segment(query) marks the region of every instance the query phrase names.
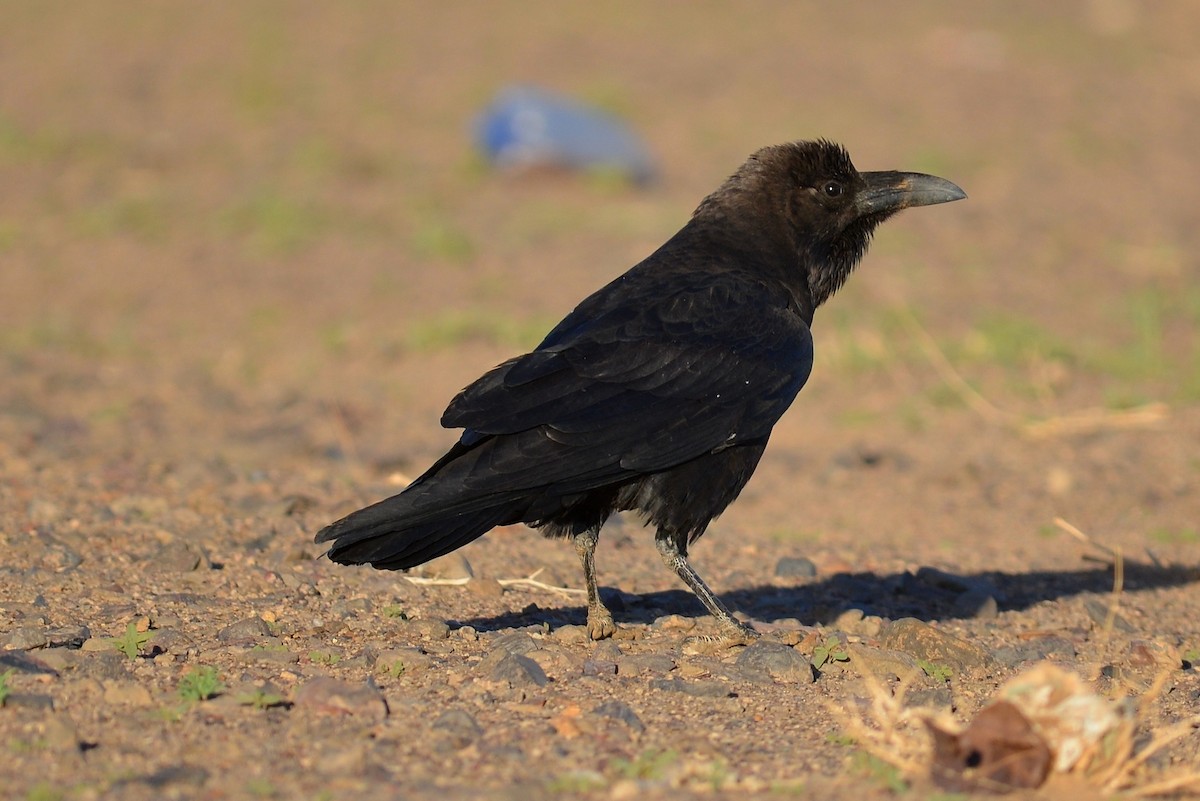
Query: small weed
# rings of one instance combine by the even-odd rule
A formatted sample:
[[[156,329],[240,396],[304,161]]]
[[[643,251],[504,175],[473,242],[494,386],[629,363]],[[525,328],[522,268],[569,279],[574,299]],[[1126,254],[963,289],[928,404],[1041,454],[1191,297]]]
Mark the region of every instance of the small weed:
[[[379,663],[377,666],[379,671],[394,679],[398,678],[404,674],[407,670],[406,664],[401,660],[397,660],[389,664]]]
[[[238,695],[235,699],[238,704],[244,706],[250,706],[260,710],[264,710],[273,707],[285,705],[287,702],[281,695],[260,689]]]
[[[1190,648],[1183,653],[1182,660],[1189,665],[1195,667],[1200,661],[1200,648]]]
[[[251,651],[272,652],[280,653],[285,652],[288,650],[286,646],[281,644],[257,644],[250,649]]]
[[[11,676],[15,674],[15,669],[10,669],[0,674],[0,707],[3,707],[7,698],[11,693],[11,689],[8,685],[8,681]]]
[[[842,746],[847,747],[856,745],[858,741],[854,737],[839,731],[838,733],[827,733],[825,737],[825,741],[832,745]]]
[[[819,670],[824,666],[832,662],[848,662],[850,658],[841,640],[835,636],[831,636],[823,643],[815,647],[813,651],[812,662],[813,668]]]
[[[218,676],[216,669],[210,665],[192,669],[181,678],[177,690],[178,695],[185,703],[194,703],[210,699],[221,692],[224,687]]]
[[[61,801],[66,797],[63,791],[46,782],[40,782],[29,790],[26,796],[26,801]]]
[[[722,759],[715,759],[709,766],[706,776],[704,777],[706,782],[713,791],[720,791],[729,781],[732,775],[726,762]]]
[[[777,795],[809,797],[810,795],[807,784],[804,780],[781,780],[770,783],[770,794]]]
[[[938,664],[922,659],[917,659],[917,665],[926,675],[938,682],[944,683],[950,681],[953,676],[953,670],[949,665]]]
[[[1042,538],[1047,539],[1052,539],[1057,537],[1062,531],[1056,526],[1052,524],[1042,524],[1037,530],[1037,535]]]
[[[279,791],[269,779],[259,777],[250,779],[246,783],[245,788],[249,795],[259,798],[271,798],[278,795]]]
[[[851,759],[850,764],[852,771],[875,781],[894,794],[900,794],[907,791],[908,785],[897,767],[865,751],[856,751]]]
[[[616,759],[613,763],[613,767],[622,778],[636,780],[656,780],[662,778],[666,768],[678,760],[678,753],[671,749],[660,751],[651,749],[642,753],[635,760]]]
[[[573,771],[559,775],[549,781],[546,786],[548,792],[559,794],[577,795],[590,792],[601,788],[607,785],[607,781],[599,774],[592,771]]]
[[[405,610],[401,605],[395,604],[390,604],[382,608],[382,613],[385,617],[393,619],[407,620],[408,616]]]
[[[309,660],[314,663],[330,666],[334,666],[340,662],[343,657],[339,654],[322,651],[311,651],[308,655]]]
[[[130,622],[125,633],[122,637],[109,638],[108,642],[119,651],[125,654],[128,659],[132,660],[137,658],[142,648],[153,638],[154,634],[149,631],[139,632],[135,623]]]

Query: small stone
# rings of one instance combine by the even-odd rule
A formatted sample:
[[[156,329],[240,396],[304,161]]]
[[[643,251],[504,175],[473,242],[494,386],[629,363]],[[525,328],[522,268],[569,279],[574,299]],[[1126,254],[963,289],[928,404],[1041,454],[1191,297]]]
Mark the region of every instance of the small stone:
[[[597,660],[618,661],[623,658],[624,653],[618,645],[610,639],[597,642],[592,651],[592,658]]]
[[[491,642],[493,649],[512,654],[526,654],[538,648],[538,644],[528,633],[517,631],[496,636]]]
[[[630,705],[623,701],[615,699],[610,699],[600,704],[593,710],[593,714],[618,720],[634,731],[641,732],[645,730],[645,725]]]
[[[20,651],[0,651],[0,674],[12,668],[20,673],[56,675],[57,668],[51,663],[54,659],[54,655],[63,649],[46,649],[40,651],[36,657]]]
[[[258,616],[254,616],[226,626],[218,631],[217,636],[218,641],[225,643],[255,643],[265,638],[273,636],[271,630],[267,623]]]
[[[686,681],[676,677],[666,679],[654,679],[649,682],[649,688],[653,691],[679,692],[688,695],[700,697],[727,697],[731,695],[730,689],[726,684],[716,681]]]
[[[1087,614],[1097,626],[1102,628],[1109,625],[1117,630],[1127,634],[1135,633],[1136,629],[1119,613],[1112,615],[1110,623],[1110,604],[1097,598],[1089,598],[1084,601],[1084,608]]]
[[[90,629],[85,624],[52,629],[47,632],[47,642],[49,648],[68,648],[79,649],[91,636]]]
[[[956,676],[992,664],[993,660],[988,652],[972,643],[945,632],[915,618],[901,618],[884,627],[880,634],[880,642],[883,647],[905,652],[918,659],[937,665],[948,665]]]
[[[443,713],[434,721],[431,728],[442,737],[442,742],[454,750],[462,749],[479,739],[483,734],[483,730],[474,717],[462,710],[452,709]]]
[[[785,683],[812,683],[815,679],[810,661],[793,648],[781,643],[760,639],[742,650],[735,662],[736,666],[744,670],[749,677],[759,677],[760,681],[769,682],[773,680]]]
[[[474,578],[466,585],[469,593],[478,597],[485,598],[498,598],[502,596],[504,592],[504,588],[499,581],[493,578]]]
[[[666,674],[676,667],[675,660],[663,654],[637,654],[623,656],[618,662],[622,673],[630,675],[645,674]]]
[[[836,631],[840,631],[849,634],[872,638],[876,637],[882,628],[883,620],[877,615],[866,615],[862,609],[851,608],[838,615],[831,627]]]
[[[445,640],[449,635],[449,626],[443,621],[423,619],[414,619],[407,622],[406,628],[414,633],[418,636],[424,639],[437,640]]]
[[[148,572],[160,574],[183,573],[191,572],[203,567],[207,569],[211,567],[211,563],[202,549],[194,544],[178,539],[174,539],[161,547],[147,562]]]
[[[783,578],[811,578],[817,576],[817,567],[808,557],[782,557],[777,561],[774,572],[776,577]]]
[[[152,704],[152,698],[150,692],[143,686],[135,683],[115,681],[105,681],[103,699],[105,703],[114,705],[144,707]]]
[[[46,629],[38,627],[20,627],[12,630],[4,641],[3,648],[7,650],[14,650],[27,651],[45,647],[49,644],[48,633]]]
[[[973,590],[964,593],[955,599],[954,606],[957,614],[963,617],[984,620],[992,620],[998,617],[999,608],[996,598],[990,593],[983,591]]]
[[[1130,648],[1130,664],[1139,667],[1153,667],[1168,670],[1177,670],[1182,668],[1183,660],[1177,648],[1166,643],[1152,640],[1139,639],[1131,641]]]
[[[375,668],[377,672],[386,672],[395,676],[406,675],[416,671],[427,669],[434,661],[430,656],[415,648],[397,648],[380,652],[375,661]]]
[[[656,629],[667,631],[686,632],[695,628],[696,622],[694,619],[684,617],[678,614],[672,614],[658,617],[652,625]]]
[[[49,751],[61,754],[78,752],[83,748],[75,724],[66,713],[58,713],[45,718],[42,729],[42,742]]]
[[[581,644],[589,642],[590,638],[587,631],[583,626],[573,625],[563,625],[554,630],[553,635],[554,639],[564,644]]]
[[[593,659],[588,659],[583,662],[582,669],[583,675],[590,676],[616,675],[618,671],[618,666],[616,662]]]
[[[475,575],[473,568],[465,556],[460,552],[452,552],[424,564],[417,569],[418,575],[429,578],[452,579],[472,579]]]
[[[51,501],[40,498],[34,498],[28,505],[27,514],[30,521],[34,526],[50,526],[65,517],[59,505]]]
[[[499,652],[499,659],[487,658],[478,666],[487,680],[505,682],[515,687],[528,686],[542,687],[550,682],[541,666],[535,661],[527,656],[511,653]]]
[[[385,699],[378,689],[364,684],[356,684],[328,677],[318,677],[308,681],[297,690],[293,699],[295,707],[311,709],[323,714],[340,715],[348,715],[378,722],[387,717],[388,709]]]
[[[852,643],[846,646],[850,657],[850,666],[861,676],[871,675],[883,682],[895,677],[906,682],[918,681],[924,675],[914,656],[905,652]]]
[[[44,694],[26,693],[14,693],[9,694],[4,701],[4,706],[15,707],[21,707],[46,711],[53,711],[54,707],[54,700],[52,696]]]

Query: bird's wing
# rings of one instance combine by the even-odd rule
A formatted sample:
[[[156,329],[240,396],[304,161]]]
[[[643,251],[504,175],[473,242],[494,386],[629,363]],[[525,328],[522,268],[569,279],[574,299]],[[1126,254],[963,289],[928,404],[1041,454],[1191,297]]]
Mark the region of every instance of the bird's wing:
[[[656,295],[631,286],[609,297],[593,296],[561,323],[538,350],[500,365],[457,395],[442,417],[443,426],[466,428],[460,444],[467,446],[491,437],[501,437],[540,431],[543,444],[557,443],[554,462],[544,466],[549,484],[585,474],[594,477],[593,486],[632,472],[659,471],[733,444],[764,439],[806,381],[812,365],[812,342],[808,327],[783,292],[759,282],[723,274],[661,284]]]

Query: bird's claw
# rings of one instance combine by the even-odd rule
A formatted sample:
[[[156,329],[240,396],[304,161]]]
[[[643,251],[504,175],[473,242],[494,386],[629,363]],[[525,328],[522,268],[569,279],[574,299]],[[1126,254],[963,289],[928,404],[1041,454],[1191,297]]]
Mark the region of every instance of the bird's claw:
[[[711,635],[694,635],[685,639],[683,646],[684,653],[689,655],[718,653],[732,647],[749,645],[761,637],[760,633],[749,627],[735,621],[731,624],[723,624],[718,634]]]
[[[596,641],[612,637],[617,629],[612,615],[606,610],[588,610],[587,627],[590,639]]]

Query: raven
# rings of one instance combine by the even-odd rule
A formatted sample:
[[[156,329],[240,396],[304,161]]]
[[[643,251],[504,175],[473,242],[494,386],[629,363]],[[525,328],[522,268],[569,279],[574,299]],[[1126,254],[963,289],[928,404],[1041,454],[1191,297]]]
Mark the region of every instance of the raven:
[[[316,542],[333,542],[327,555],[335,562],[387,569],[408,569],[468,544],[494,527],[524,522],[551,537],[572,538],[585,574],[588,634],[595,640],[612,635],[617,627],[598,594],[594,555],[601,527],[612,513],[634,509],[655,530],[658,553],[719,622],[722,641],[745,642],[758,635],[733,617],[690,564],[687,549],[738,495],[755,470],[773,428],[807,380],[814,360],[810,329],[815,309],[839,289],[864,254],[875,227],[901,209],[961,200],[966,194],[950,181],[914,172],[857,172],[843,146],[819,139],[761,148],[698,207],[688,223],[653,254],[581,302],[532,352],[505,361],[459,392],[440,419],[443,427],[464,429],[457,443],[401,493],[355,512],[318,532]]]

